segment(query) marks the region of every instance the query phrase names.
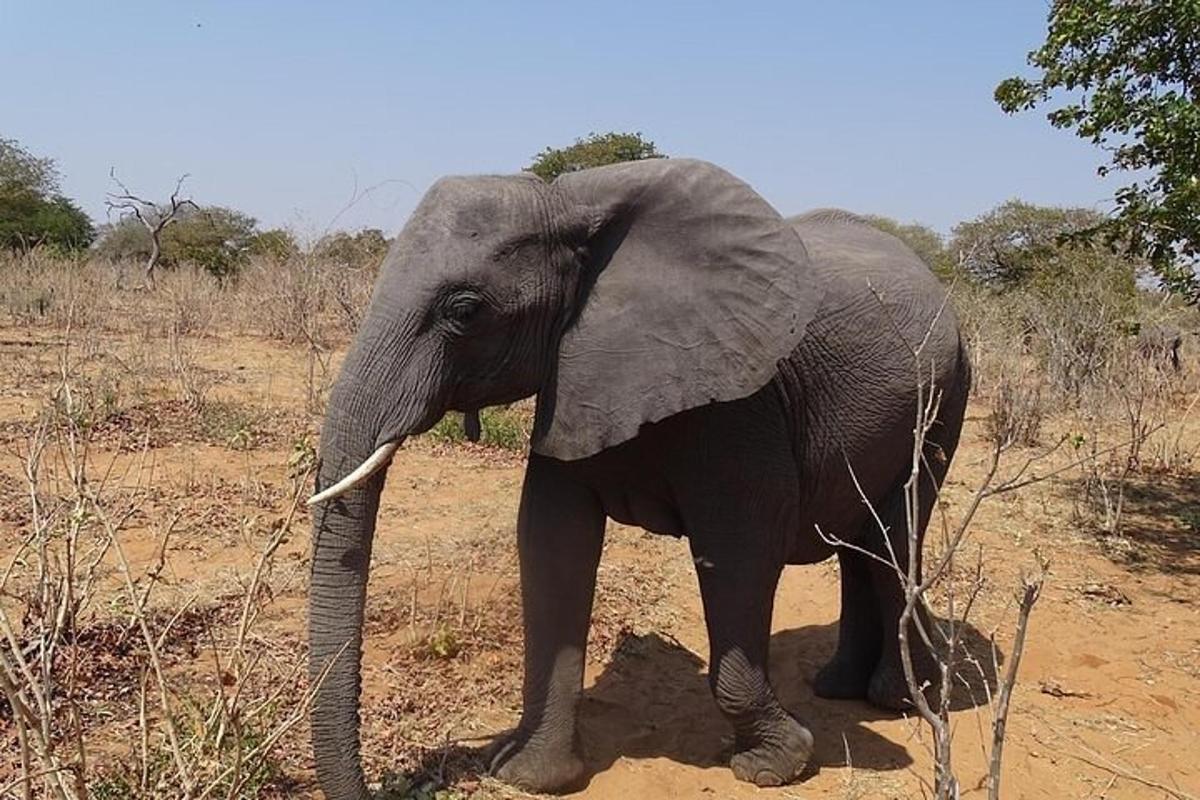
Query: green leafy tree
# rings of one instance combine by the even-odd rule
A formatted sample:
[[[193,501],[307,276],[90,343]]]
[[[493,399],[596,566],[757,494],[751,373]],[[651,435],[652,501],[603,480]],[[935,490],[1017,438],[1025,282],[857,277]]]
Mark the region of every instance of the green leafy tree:
[[[24,148],[15,140],[0,138],[0,188],[7,190],[18,188],[43,197],[55,194],[59,191],[59,175],[53,159],[35,156]]]
[[[41,203],[33,219],[37,235],[44,241],[64,251],[78,251],[86,249],[95,239],[95,229],[89,216],[71,200],[61,195],[55,195]]]
[[[547,181],[551,181],[563,173],[616,163],[667,157],[658,152],[653,142],[643,138],[640,132],[636,133],[609,132],[604,134],[592,133],[569,146],[561,148],[548,148],[534,156],[532,162],[526,169]]]
[[[70,200],[60,194],[57,169],[52,159],[35,157],[14,140],[0,139],[0,247],[11,250],[23,250],[44,244],[65,251],[85,250],[95,238],[95,230],[89,217]]]
[[[1072,131],[1108,152],[1110,162],[1099,167],[1099,174],[1132,173],[1133,181],[1115,191],[1116,213],[1079,234],[1103,239],[1106,243],[1145,258],[1167,286],[1196,300],[1200,295],[1195,269],[1200,256],[1200,20],[1200,2],[1193,0],[1054,0],[1050,9],[1047,42],[1027,55],[1029,64],[1037,70],[1036,76],[1005,79],[995,90],[995,99],[1009,114],[1049,103],[1047,118],[1054,127]]]
[[[341,231],[323,237],[315,246],[313,252],[314,256],[323,261],[351,268],[357,268],[377,265],[386,254],[390,243],[381,230],[373,228],[368,228],[352,233]]]
[[[233,275],[246,260],[257,232],[255,218],[238,211],[220,206],[207,206],[196,210],[186,211],[178,222],[166,231],[163,244],[164,252],[173,264],[190,263],[200,266],[216,277],[223,278]]]
[[[904,224],[888,217],[871,215],[866,218],[871,225],[898,238],[908,245],[934,273],[944,280],[953,279],[955,272],[955,262],[941,234],[929,227],[916,223]]]
[[[300,249],[295,237],[290,230],[277,228],[256,233],[249,242],[248,251],[250,255],[262,257],[280,264],[285,263],[298,255]]]
[[[949,248],[967,276],[978,282],[1001,290],[1034,285],[1050,288],[1061,284],[1067,275],[1089,266],[1098,272],[1098,278],[1108,276],[1133,292],[1136,264],[1104,247],[1075,237],[1078,232],[1090,229],[1103,222],[1104,216],[1088,209],[1037,206],[1017,200],[1011,200],[972,220],[962,222],[954,228]]]

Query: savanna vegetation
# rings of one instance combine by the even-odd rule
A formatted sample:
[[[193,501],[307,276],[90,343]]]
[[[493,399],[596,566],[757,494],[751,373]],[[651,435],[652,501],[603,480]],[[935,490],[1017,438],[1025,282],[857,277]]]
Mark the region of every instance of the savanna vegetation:
[[[1197,299],[1195,268],[1200,254],[1200,135],[1200,65],[1195,44],[1200,36],[1200,7],[1192,0],[1166,0],[1162,2],[1125,2],[1121,0],[1056,0],[1051,7],[1046,42],[1027,56],[1034,75],[1006,79],[995,90],[996,101],[1010,114],[1046,105],[1049,124],[1094,143],[1109,159],[1097,168],[1100,175],[1126,176],[1130,181],[1115,192],[1115,213],[1098,220],[1083,233],[1085,238],[1102,238],[1107,244],[1148,262],[1168,287]]]
[[[315,790],[305,735],[312,690],[303,668],[308,509],[320,419],[340,359],[362,317],[389,240],[383,230],[335,231],[312,241],[285,229],[263,229],[249,213],[192,200],[181,178],[167,201],[134,194],[114,178],[109,219],[96,226],[62,190],[54,161],[0,138],[0,799],[309,797]],[[1200,597],[1199,347],[1194,268],[1200,221],[1195,3],[1058,2],[1051,5],[1047,43],[1028,57],[1036,75],[1003,81],[995,96],[1007,112],[1052,104],[1049,121],[1101,145],[1112,161],[1100,169],[1133,174],[1110,214],[1009,200],[942,233],[916,222],[871,216],[870,223],[904,240],[942,281],[970,342],[974,387],[962,444],[925,546],[937,579],[905,590],[932,610],[947,692],[912,719],[878,719],[856,704],[821,705],[816,771],[801,789],[805,797],[954,797],[972,788],[1003,796],[1196,797],[1200,642],[1195,633]],[[481,442],[466,442],[460,417],[450,415],[400,453],[383,500],[367,619],[363,748],[384,798],[519,797],[480,774],[477,745],[515,720],[520,698],[520,612],[512,532],[533,403],[483,410]],[[704,679],[704,626],[684,546],[612,524],[593,612],[583,723],[594,798],[709,792],[731,797],[760,795],[709,769],[729,755]],[[811,675],[834,647],[837,575],[830,564],[799,568],[779,589],[772,668],[789,707],[812,708]],[[542,177],[620,161],[667,157],[639,133],[607,132],[537,153],[526,168]],[[1177,363],[1145,333],[1176,330],[1182,343]]]

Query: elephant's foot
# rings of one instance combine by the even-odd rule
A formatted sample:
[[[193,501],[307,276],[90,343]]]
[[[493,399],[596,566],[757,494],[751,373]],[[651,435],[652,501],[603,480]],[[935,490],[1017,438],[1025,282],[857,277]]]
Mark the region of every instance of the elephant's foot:
[[[570,741],[565,744],[551,746],[518,730],[499,739],[488,749],[487,760],[490,773],[500,780],[523,790],[536,793],[559,793],[582,787],[586,777],[586,768],[576,749]]]
[[[911,712],[916,708],[901,664],[885,660],[879,664],[871,676],[867,692],[867,699],[872,705],[885,710],[901,712]],[[923,693],[928,702],[935,707],[939,691],[940,681],[937,676],[937,672],[931,664],[914,665],[918,685],[923,687]]]
[[[788,714],[784,714],[780,719],[761,732],[745,739],[739,737],[737,745],[738,750],[731,758],[730,766],[738,779],[763,787],[784,785],[793,781],[802,773],[812,754],[814,741],[811,732]]]
[[[813,691],[816,696],[826,699],[866,699],[875,664],[867,664],[836,656],[818,671],[813,683]]]

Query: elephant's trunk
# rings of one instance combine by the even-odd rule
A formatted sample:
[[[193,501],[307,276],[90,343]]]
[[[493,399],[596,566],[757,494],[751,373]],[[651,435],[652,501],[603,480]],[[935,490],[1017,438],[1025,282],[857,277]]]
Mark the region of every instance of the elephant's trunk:
[[[359,706],[364,606],[371,549],[384,473],[380,472],[336,499],[314,508],[314,543],[309,611],[310,681],[319,682],[311,718],[316,771],[319,783],[329,800],[364,800],[369,797],[360,761]],[[359,465],[370,453],[349,452],[332,422],[327,422],[322,438],[317,488],[328,487]]]
[[[309,604],[309,680],[317,687],[311,717],[311,733],[318,781],[328,800],[364,800],[369,797],[360,759],[359,710],[364,611],[369,566],[378,509],[386,472],[381,461],[372,473],[348,486],[344,480],[372,460],[382,431],[400,420],[387,421],[386,386],[395,384],[388,375],[392,360],[379,358],[374,348],[384,337],[371,327],[352,347],[333,390],[321,434],[316,486],[318,494],[340,486],[337,496],[313,506],[313,546]]]
[[[311,715],[311,733],[318,781],[328,800],[365,800],[369,795],[360,759],[360,695],[364,610],[373,537],[388,461],[407,435],[419,433],[431,426],[444,411],[439,384],[426,378],[433,373],[427,359],[406,342],[404,317],[389,326],[386,313],[369,317],[347,356],[331,396],[321,436],[316,485],[318,503],[313,505],[313,547],[309,607],[310,682],[319,682]],[[412,375],[427,377],[418,382]]]

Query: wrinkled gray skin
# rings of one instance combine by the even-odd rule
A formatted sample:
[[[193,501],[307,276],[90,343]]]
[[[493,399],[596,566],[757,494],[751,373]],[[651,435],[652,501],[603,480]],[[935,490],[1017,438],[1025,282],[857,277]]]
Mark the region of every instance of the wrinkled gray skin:
[[[1167,324],[1151,324],[1142,326],[1138,332],[1137,345],[1139,353],[1150,362],[1160,368],[1177,372],[1181,370],[1180,351],[1183,341],[1183,332],[1178,327]]]
[[[370,308],[334,389],[321,439],[318,490],[337,482],[382,444],[427,430],[449,409],[469,411],[538,394],[538,411],[517,522],[525,640],[524,712],[518,729],[493,748],[490,767],[502,779],[532,790],[561,791],[585,779],[574,725],[593,593],[606,518],[689,539],[697,569],[710,641],[710,683],[717,704],[737,734],[731,767],[742,780],[773,786],[799,777],[812,751],[812,735],[776,700],[766,670],[773,595],[783,565],[816,562],[836,554],[815,529],[884,555],[885,541],[854,486],[851,471],[893,535],[892,547],[906,564],[904,486],[911,467],[917,367],[910,350],[928,336],[921,358],[922,373],[944,394],[926,449],[919,518],[922,530],[958,439],[969,379],[956,321],[936,280],[906,246],[843,212],[819,212],[785,221],[745,184],[706,163],[675,159],[612,166],[565,175],[549,185],[529,175],[444,179],[431,189],[388,254]],[[360,648],[368,565],[384,470],[363,485],[316,509],[310,608],[311,673],[329,669],[312,713],[312,734],[319,782],[330,800],[367,797],[359,756]],[[863,698],[892,710],[909,704],[896,641],[902,598],[895,574],[864,555],[840,548],[842,610],[836,654],[814,681],[822,698]],[[928,653],[916,653],[917,668],[928,669]]]

